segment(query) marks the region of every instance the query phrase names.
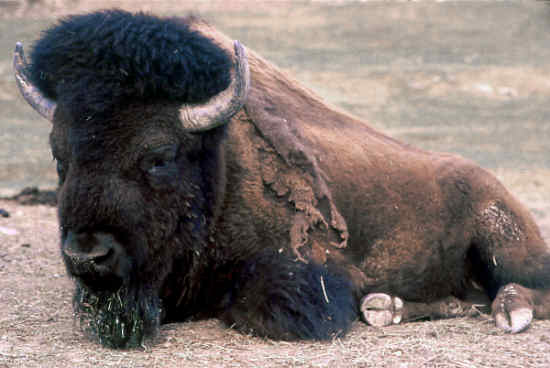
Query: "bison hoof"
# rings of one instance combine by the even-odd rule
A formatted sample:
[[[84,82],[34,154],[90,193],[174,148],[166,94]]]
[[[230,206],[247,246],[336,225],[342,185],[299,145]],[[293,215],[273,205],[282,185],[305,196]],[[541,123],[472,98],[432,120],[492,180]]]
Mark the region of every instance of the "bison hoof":
[[[524,293],[525,289],[519,285],[513,284],[508,284],[499,291],[492,305],[493,315],[497,326],[507,332],[512,333],[519,333],[526,329],[530,324],[533,318],[533,308],[527,297]]]
[[[397,297],[392,297],[386,294],[380,293],[372,293],[365,296],[361,301],[360,310],[363,318],[365,322],[373,326],[380,327],[387,326],[393,324],[398,324],[402,321],[403,313],[403,301]]]

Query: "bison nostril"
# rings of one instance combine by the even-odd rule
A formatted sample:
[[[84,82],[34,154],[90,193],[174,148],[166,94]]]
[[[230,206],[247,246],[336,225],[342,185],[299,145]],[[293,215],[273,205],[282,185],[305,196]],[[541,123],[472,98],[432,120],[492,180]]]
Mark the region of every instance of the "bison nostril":
[[[113,255],[113,250],[111,246],[103,242],[99,242],[95,236],[91,235],[76,234],[69,232],[64,242],[63,252],[74,264],[95,263],[100,263]]]
[[[101,249],[95,249],[89,253],[79,251],[67,247],[63,251],[66,256],[70,258],[73,263],[78,264],[92,263],[93,264],[101,264],[106,262],[110,257],[114,255],[114,251],[111,249],[101,247]]]
[[[97,281],[102,278],[113,278],[111,277],[123,278],[127,275],[130,266],[130,262],[122,246],[117,242],[112,234],[99,232],[93,233],[76,233],[72,231],[68,231],[62,246],[62,250],[66,259],[68,270],[71,275],[87,279],[92,278]]]
[[[114,256],[114,250],[109,248],[105,254],[97,254],[92,260],[93,263],[99,264],[106,263],[110,258]]]

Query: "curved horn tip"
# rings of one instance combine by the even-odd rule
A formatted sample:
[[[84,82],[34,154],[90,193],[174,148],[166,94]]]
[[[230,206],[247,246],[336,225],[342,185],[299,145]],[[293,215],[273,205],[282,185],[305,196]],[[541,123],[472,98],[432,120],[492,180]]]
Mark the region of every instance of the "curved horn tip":
[[[236,50],[242,48],[242,45],[239,40],[235,40],[233,41],[234,49]]]
[[[22,42],[16,42],[15,48],[14,52],[15,56],[21,59],[21,61],[25,62],[25,59],[23,46]]]
[[[234,40],[233,44],[234,46],[235,53],[237,57],[241,57],[242,56],[246,53],[244,45],[237,40]]]
[[[245,96],[247,94],[250,81],[249,68],[247,55],[245,46],[238,41],[239,40],[234,40],[234,46],[236,63],[235,66],[235,71],[243,77],[244,81],[244,87],[243,91]]]
[[[14,55],[15,58],[19,59],[24,60],[24,56],[23,45],[21,42],[17,42],[15,46]]]
[[[26,66],[26,59],[24,54],[23,45],[21,42],[17,42],[15,48],[14,54],[13,63],[15,69],[22,73]]]
[[[57,106],[55,102],[42,94],[40,90],[32,84],[32,83],[28,78],[26,69],[27,65],[23,50],[23,46],[21,42],[17,42],[16,45],[13,60],[13,65],[16,83],[19,90],[22,96],[32,108],[38,112],[42,116],[52,123],[55,112]]]

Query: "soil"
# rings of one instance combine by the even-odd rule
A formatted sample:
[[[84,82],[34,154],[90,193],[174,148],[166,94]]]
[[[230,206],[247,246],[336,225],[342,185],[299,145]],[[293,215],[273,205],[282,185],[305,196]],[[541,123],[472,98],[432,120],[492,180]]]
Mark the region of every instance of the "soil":
[[[15,195],[3,199],[11,200],[23,205],[35,205],[42,204],[54,206],[57,204],[57,192],[54,190],[41,190],[36,187],[29,187],[25,188]]]
[[[493,172],[531,211],[550,245],[550,220],[550,56],[550,6],[524,2],[451,3],[447,2],[413,4],[336,1],[287,2],[217,1],[128,1],[37,0],[0,2],[0,48],[8,51],[0,56],[0,288],[0,367],[411,367],[550,367],[550,321],[535,321],[526,332],[512,336],[497,329],[489,315],[480,314],[472,318],[417,322],[378,329],[357,321],[347,337],[328,342],[278,342],[240,334],[213,320],[163,325],[154,343],[131,351],[108,350],[86,339],[74,324],[72,312],[72,281],[68,278],[60,256],[55,203],[55,168],[47,147],[48,124],[40,120],[16,94],[9,64],[15,40],[31,41],[58,16],[115,5],[130,10],[150,10],[163,14],[184,14],[190,10],[202,14],[219,27],[285,69],[334,104],[368,120],[374,126],[398,138],[427,149],[455,152],[474,160]]]

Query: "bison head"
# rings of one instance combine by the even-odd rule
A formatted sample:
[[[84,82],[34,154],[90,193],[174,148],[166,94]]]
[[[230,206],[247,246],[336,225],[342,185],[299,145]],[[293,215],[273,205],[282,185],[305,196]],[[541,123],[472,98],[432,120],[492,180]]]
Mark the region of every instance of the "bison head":
[[[185,21],[110,11],[69,18],[47,32],[34,48],[31,65],[26,63],[21,44],[17,44],[14,59],[15,77],[21,93],[27,102],[53,125],[50,141],[53,155],[57,162],[59,181],[58,197],[62,255],[69,275],[77,281],[74,304],[76,314],[84,328],[103,344],[112,347],[128,347],[141,345],[144,338],[153,334],[166,311],[162,301],[165,296],[180,300],[187,292],[185,281],[206,259],[207,243],[224,188],[223,140],[226,122],[243,107],[249,86],[249,72],[244,47],[234,42],[235,62],[211,40],[187,27]],[[170,290],[176,283],[180,290]]]

